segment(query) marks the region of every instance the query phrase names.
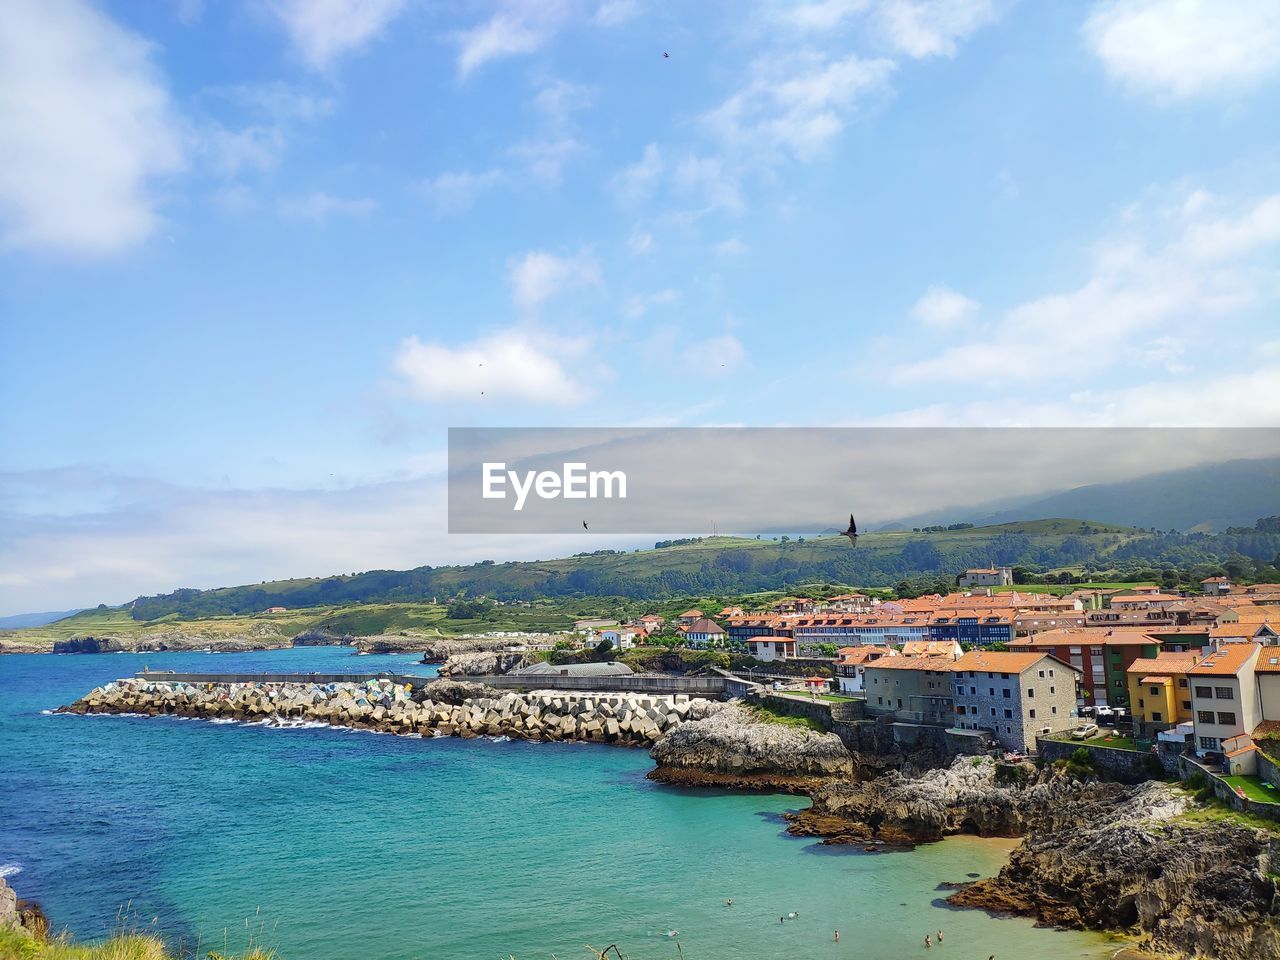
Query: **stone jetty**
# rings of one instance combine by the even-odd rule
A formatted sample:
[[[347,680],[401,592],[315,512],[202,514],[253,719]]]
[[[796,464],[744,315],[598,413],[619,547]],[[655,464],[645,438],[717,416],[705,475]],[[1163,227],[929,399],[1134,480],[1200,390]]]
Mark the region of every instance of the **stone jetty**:
[[[312,722],[405,735],[454,736],[498,736],[541,741],[585,741],[649,747],[688,720],[702,720],[726,706],[718,702],[679,695],[667,696],[620,693],[572,693],[560,691],[499,692],[477,685],[433,680],[418,688],[384,679],[353,683],[268,682],[254,683],[193,683],[129,677],[97,688],[62,711],[74,713],[130,713],[287,724]]]

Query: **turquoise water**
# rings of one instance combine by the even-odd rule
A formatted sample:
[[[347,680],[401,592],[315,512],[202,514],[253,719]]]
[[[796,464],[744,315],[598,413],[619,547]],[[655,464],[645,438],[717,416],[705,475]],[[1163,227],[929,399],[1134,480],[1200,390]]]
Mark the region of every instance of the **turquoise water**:
[[[679,957],[672,929],[687,960],[806,957],[888,960],[921,955],[923,935],[942,927],[947,939],[929,958],[1102,958],[1115,946],[1097,935],[1035,929],[1029,922],[940,907],[937,883],[998,870],[1008,844],[963,837],[909,852],[873,855],[829,848],[786,836],[780,814],[798,803],[794,797],[665,789],[643,779],[651,764],[645,752],[601,746],[403,738],[330,729],[282,729],[169,718],[81,717],[40,712],[70,702],[93,686],[141,668],[188,670],[425,670],[403,655],[353,658],[345,648],[311,648],[267,653],[0,657],[0,863],[21,896],[40,900],[57,925],[89,938],[118,929],[121,911],[142,927],[155,918],[164,934],[194,950],[244,943],[246,921],[289,960],[377,960],[583,957],[616,941],[635,960]]]

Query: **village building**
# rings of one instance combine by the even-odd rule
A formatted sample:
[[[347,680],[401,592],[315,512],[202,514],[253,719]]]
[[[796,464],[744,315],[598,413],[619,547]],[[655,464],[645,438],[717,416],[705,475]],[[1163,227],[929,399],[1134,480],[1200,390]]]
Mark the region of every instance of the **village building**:
[[[1011,567],[1001,566],[1002,567],[979,568],[972,568],[965,571],[959,578],[958,584],[962,587],[981,586],[985,587],[994,586],[1008,586],[1013,584],[1012,571]]]
[[[690,626],[697,621],[705,616],[701,610],[695,608],[686,611],[675,618],[675,623],[677,627],[683,626],[685,627]]]
[[[1080,671],[1082,703],[1097,706],[1129,706],[1129,694],[1127,669],[1136,660],[1143,657],[1155,657],[1163,645],[1161,641],[1147,632],[1139,630],[1115,630],[1101,631],[1087,628],[1083,630],[1067,629],[1048,631],[1015,640],[1009,647],[1010,651],[1024,653],[1034,652],[1050,654]]]
[[[1127,667],[1129,697],[1135,737],[1150,738],[1181,723],[1193,720],[1192,699],[1188,673],[1201,657],[1195,652],[1168,652],[1163,650],[1153,658],[1138,658]]]
[[[602,628],[596,633],[600,641],[609,641],[617,649],[623,650],[630,649],[648,636],[642,628],[623,626]]]
[[[775,614],[750,614],[742,616],[727,618],[725,627],[729,642],[734,645],[743,644],[754,637],[767,636],[792,637],[792,629],[796,618],[788,618]]]
[[[637,624],[651,634],[661,631],[665,625],[665,618],[654,614],[646,614],[637,619]]]
[[[865,665],[864,684],[866,710],[870,715],[891,716],[898,721],[931,724],[949,724],[952,718],[951,671],[955,661],[948,657],[918,657],[886,656]]]
[[[936,641],[948,641],[973,647],[989,647],[996,643],[1007,644],[1013,640],[1015,635],[1014,619],[1010,612],[995,610],[947,610],[934,612],[929,618],[928,633],[930,639]]]
[[[1047,653],[1033,652],[1020,653],[972,650],[954,663],[952,699],[956,725],[962,729],[989,730],[1006,749],[1015,752],[1030,752],[1036,750],[1036,737],[1069,730],[1075,723],[1078,669]]]
[[[923,641],[909,641],[903,644],[900,651],[903,656],[912,657],[948,657],[953,660],[958,659],[964,654],[964,650],[958,641],[952,640],[937,640],[932,639]]]
[[[1254,668],[1263,647],[1252,643],[1233,643],[1224,645],[1204,658],[1187,673],[1191,685],[1194,731],[1194,748],[1197,755],[1222,754],[1241,746],[1238,742],[1229,747],[1223,747],[1226,742],[1251,733],[1263,719]]]
[[[726,631],[714,621],[704,617],[695,620],[692,624],[679,628],[687,646],[693,649],[702,649],[723,648],[726,644]]]
[[[793,659],[797,657],[797,643],[794,639],[777,636],[758,636],[744,640],[745,652],[749,655],[761,661],[769,661]]]
[[[1218,596],[1227,594],[1231,592],[1232,585],[1227,577],[1219,576],[1204,579],[1200,583],[1203,595]]]
[[[865,670],[867,666],[883,657],[894,657],[899,655],[897,651],[890,647],[878,646],[856,646],[839,649],[834,668],[837,690],[843,693],[856,694],[864,692]]]

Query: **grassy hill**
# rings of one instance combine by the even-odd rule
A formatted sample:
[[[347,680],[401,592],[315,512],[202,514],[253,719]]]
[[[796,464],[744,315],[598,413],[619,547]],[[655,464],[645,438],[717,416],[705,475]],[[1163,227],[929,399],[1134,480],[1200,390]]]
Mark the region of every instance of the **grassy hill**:
[[[275,605],[292,608],[345,607],[352,604],[441,602],[457,596],[485,596],[507,601],[616,596],[646,601],[673,597],[742,595],[759,591],[789,589],[801,583],[892,587],[910,577],[953,577],[968,567],[1008,564],[1039,571],[1066,569],[1112,577],[1137,574],[1158,578],[1161,570],[1216,570],[1234,558],[1247,565],[1268,562],[1280,552],[1280,527],[1234,528],[1222,534],[1164,535],[1117,525],[1070,519],[1046,519],[931,532],[896,531],[865,534],[854,550],[842,536],[800,540],[711,537],[643,551],[601,551],[553,560],[417,568],[406,571],[377,570],[348,576],[281,581],[203,591],[182,589],[162,596],[138,598],[130,611],[133,619],[155,621],[174,613],[187,618],[253,614]]]

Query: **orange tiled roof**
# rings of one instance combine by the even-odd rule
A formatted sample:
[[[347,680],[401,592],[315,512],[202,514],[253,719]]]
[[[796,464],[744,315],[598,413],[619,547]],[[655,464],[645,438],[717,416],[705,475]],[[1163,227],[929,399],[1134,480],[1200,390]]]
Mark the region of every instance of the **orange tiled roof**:
[[[1130,674],[1139,673],[1152,674],[1164,677],[1187,672],[1197,664],[1198,656],[1193,653],[1162,652],[1154,658],[1138,658],[1128,667],[1126,672]]]
[[[1280,647],[1270,646],[1264,646],[1255,664],[1255,671],[1261,673],[1280,673]]]
[[[1020,673],[1042,660],[1047,654],[1036,652],[1025,653],[971,650],[954,663],[955,670],[969,670],[1008,673]],[[1071,669],[1076,669],[1066,664],[1061,664]]]
[[[1195,676],[1235,676],[1247,664],[1251,661],[1261,648],[1258,644],[1248,643],[1227,644],[1207,656],[1188,673]]]

